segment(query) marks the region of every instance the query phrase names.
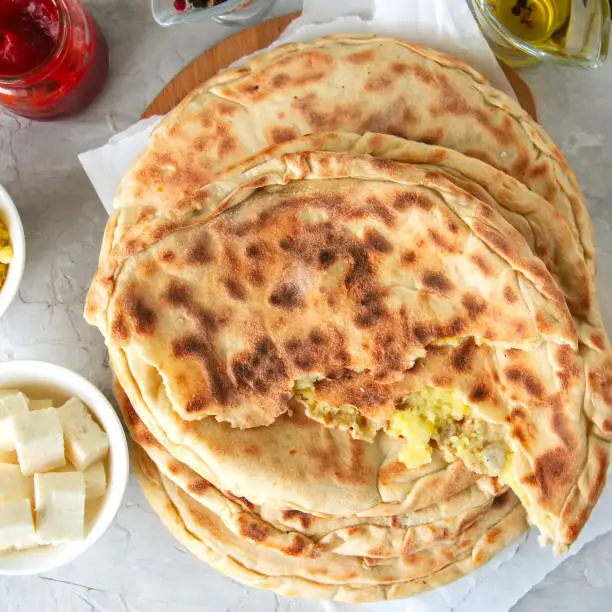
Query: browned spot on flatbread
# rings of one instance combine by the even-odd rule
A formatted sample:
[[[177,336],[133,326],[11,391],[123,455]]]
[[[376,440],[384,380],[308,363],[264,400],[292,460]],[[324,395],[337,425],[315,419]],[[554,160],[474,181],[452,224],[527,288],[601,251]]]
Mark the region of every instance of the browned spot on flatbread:
[[[402,253],[401,258],[401,262],[405,265],[409,265],[415,262],[416,260],[416,255],[415,251],[411,250],[407,250]]]
[[[364,119],[355,131],[362,132],[384,133],[404,138],[409,138],[411,134],[411,127],[418,125],[419,119],[414,109],[407,105],[408,99],[400,96],[387,106],[384,111],[378,111],[371,114]],[[391,160],[383,158],[374,158],[373,164],[380,169],[395,167],[396,163]]]
[[[288,74],[284,73],[279,73],[272,78],[270,82],[273,88],[282,88],[291,82],[291,78]]]
[[[597,370],[590,371],[588,375],[588,380],[593,394],[601,398],[605,404],[609,406],[612,405],[612,359],[607,359],[605,363]]]
[[[160,445],[154,437],[153,437],[151,433],[147,431],[143,431],[138,437],[138,442],[144,447],[156,447]]]
[[[478,383],[471,389],[468,398],[472,402],[477,403],[482,401],[488,398],[490,394],[488,387],[483,383]]]
[[[122,315],[118,314],[111,324],[111,338],[116,341],[120,342],[125,340],[128,338],[129,334],[125,321]]]
[[[602,450],[596,454],[596,466],[592,477],[590,481],[590,485],[587,496],[588,502],[592,504],[596,503],[600,496],[606,483],[606,478],[609,461],[608,451]]]
[[[555,348],[557,362],[560,367],[558,373],[558,377],[561,382],[562,388],[566,390],[570,390],[575,381],[579,380],[582,374],[581,369],[577,363],[575,355],[570,347],[566,345],[562,345]]]
[[[367,293],[364,293],[357,306],[357,310],[355,318],[355,323],[358,327],[367,328],[376,325],[383,317],[386,311],[382,301],[382,295],[374,290]]]
[[[445,324],[440,324],[427,322],[414,324],[411,331],[417,341],[424,346],[433,340],[454,337],[458,335],[465,328],[465,323],[459,318],[455,318]]]
[[[307,540],[303,536],[295,535],[292,540],[291,544],[287,547],[283,547],[282,551],[286,554],[293,557],[297,557],[304,556],[304,554],[309,548]]]
[[[395,223],[395,215],[393,211],[389,209],[387,205],[375,197],[370,196],[366,198],[366,202],[370,214],[373,214],[388,227],[393,227]]]
[[[494,122],[495,114],[469,104],[458,89],[454,87],[445,75],[437,72],[435,76],[436,88],[438,92],[438,99],[429,109],[431,116],[437,118],[446,116],[461,117],[466,117],[472,120],[492,136],[499,146],[504,146],[515,144],[516,140],[513,133],[513,124],[508,116],[504,114],[501,125]]]
[[[409,70],[409,65],[399,62],[394,62],[390,64],[391,73],[392,71],[395,75],[400,76],[406,74]]]
[[[544,394],[544,390],[541,384],[535,375],[529,370],[523,367],[514,366],[506,369],[504,373],[508,380],[521,386],[533,397],[540,400]]]
[[[492,270],[490,266],[486,261],[481,255],[474,254],[470,256],[470,260],[476,265],[485,276],[489,276],[492,274]]]
[[[442,293],[447,293],[453,290],[453,284],[442,272],[430,271],[424,271],[421,281],[424,287],[431,291]]]
[[[229,295],[233,298],[241,301],[246,298],[246,290],[237,280],[233,279],[227,279],[223,282]]]
[[[189,491],[194,494],[199,495],[203,493],[209,487],[209,483],[201,478],[196,480],[189,483],[187,487]]]
[[[456,234],[459,232],[459,227],[455,222],[451,220],[447,220],[446,224],[447,228],[451,233]]]
[[[160,260],[164,262],[165,263],[172,263],[176,258],[176,253],[169,249],[165,249],[160,255]]]
[[[232,371],[237,384],[244,388],[252,388],[261,395],[267,392],[272,384],[283,378],[286,374],[286,367],[275,346],[269,337],[263,337],[257,341],[253,352],[236,355],[232,364]]]
[[[577,447],[577,440],[573,431],[572,430],[572,425],[564,411],[560,401],[555,401],[552,406],[550,422],[551,429],[563,443],[566,448],[573,449]]]
[[[472,339],[468,339],[462,343],[451,352],[451,366],[458,372],[465,372],[470,370],[473,358],[476,351],[476,345]]]
[[[212,262],[213,254],[209,235],[199,235],[193,242],[187,246],[186,256],[185,259],[186,263],[193,265],[201,265]]]
[[[513,323],[513,327],[515,331],[517,338],[521,339],[526,337],[527,333],[527,329],[525,324],[521,321],[516,321],[514,322]]]
[[[518,299],[518,297],[513,289],[509,286],[505,286],[503,291],[504,299],[509,303],[515,303]]]
[[[297,520],[300,524],[303,529],[309,529],[312,524],[314,519],[313,515],[297,510],[289,509],[291,510],[284,510],[281,515],[284,521],[290,521]]]
[[[517,141],[515,145],[517,151],[515,159],[511,169],[512,175],[518,178],[524,178],[525,175],[530,164],[530,158],[528,149]]]
[[[487,544],[494,545],[501,536],[502,536],[503,532],[500,527],[493,527],[486,533],[485,539]]]
[[[294,283],[281,283],[276,286],[270,295],[269,302],[273,305],[282,309],[291,310],[298,308],[302,305],[302,297],[298,286]]]
[[[485,300],[480,295],[467,293],[461,297],[461,303],[467,312],[468,316],[473,320],[477,318],[487,310],[487,305]]]
[[[535,431],[533,423],[529,420],[527,415],[523,409],[518,407],[512,409],[507,419],[510,426],[510,433],[512,438],[517,440],[524,448],[528,448],[528,445],[534,440]]]
[[[226,136],[220,140],[218,147],[218,154],[220,157],[224,157],[228,155],[236,149],[238,148],[238,143],[236,139]]]
[[[259,454],[259,449],[257,445],[253,444],[245,444],[240,447],[242,452],[246,455],[253,456],[255,456]]]
[[[431,145],[439,145],[443,143],[444,139],[444,130],[439,127],[437,128],[428,130],[423,133],[419,138],[420,142]],[[445,159],[446,155],[445,151],[437,151],[438,159],[429,159],[428,161],[433,164],[440,163]]]
[[[346,60],[350,63],[356,65],[361,65],[371,63],[374,59],[374,53],[372,49],[368,49],[363,51],[352,53],[346,56]]]
[[[450,242],[437,230],[432,228],[428,228],[427,232],[434,244],[442,250],[448,253],[457,253],[457,248]]]
[[[583,527],[590,515],[590,508],[583,508],[579,515],[577,520],[568,525],[565,529],[565,535],[566,541],[571,542],[575,541]]]
[[[388,76],[383,74],[372,76],[367,79],[364,85],[364,92],[380,92],[390,88],[393,84],[393,80]]]
[[[236,114],[238,110],[237,106],[231,104],[226,102],[222,102],[218,104],[217,108],[220,115],[226,117],[231,117]]]
[[[270,129],[270,140],[275,143],[280,143],[292,140],[298,138],[298,132],[294,128],[288,127],[274,127]]]
[[[180,224],[173,222],[165,222],[157,226],[152,232],[152,237],[155,242],[160,241],[168,235],[172,233]]]
[[[153,310],[144,302],[143,298],[132,292],[130,292],[121,299],[121,305],[124,309],[129,320],[130,319],[137,333],[143,335],[148,335],[152,334],[156,326],[157,320],[157,316]]]
[[[245,253],[247,257],[254,259],[258,259],[262,258],[265,253],[265,248],[262,243],[250,243],[245,249]]]
[[[565,488],[569,479],[573,478],[572,473],[573,471],[568,463],[569,457],[567,450],[561,447],[558,447],[553,449],[546,451],[535,458],[533,473],[527,476],[523,482],[538,489],[541,499],[546,500],[552,498],[557,490],[561,490]]]
[[[548,173],[549,169],[548,165],[542,162],[534,165],[530,168],[527,174],[530,179],[535,180],[543,176]]]
[[[386,485],[393,481],[393,479],[407,472],[407,469],[405,464],[399,461],[395,461],[386,465],[379,470],[379,479],[381,484]]]
[[[603,351],[605,347],[605,342],[603,334],[600,332],[592,332],[590,338],[591,342],[596,349]]]
[[[484,240],[490,244],[493,249],[508,258],[512,258],[513,254],[512,246],[509,240],[496,228],[479,220],[476,220],[474,224],[474,229],[483,236]],[[488,209],[484,206],[483,209]]]
[[[249,540],[257,542],[263,542],[269,537],[269,527],[262,522],[251,519],[245,516],[240,516],[237,521],[239,531],[241,536]]]
[[[388,253],[392,250],[392,246],[390,242],[378,231],[376,229],[368,228],[364,233],[364,241],[366,245],[372,249],[381,253]]]
[[[336,260],[336,255],[333,249],[328,248],[322,249],[319,253],[318,260],[321,267],[325,268],[333,264]]]

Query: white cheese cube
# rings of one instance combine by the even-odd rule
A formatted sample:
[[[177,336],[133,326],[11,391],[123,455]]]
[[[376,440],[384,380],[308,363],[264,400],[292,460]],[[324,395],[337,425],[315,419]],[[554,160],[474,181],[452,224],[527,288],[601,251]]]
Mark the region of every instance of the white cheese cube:
[[[0,463],[0,501],[17,500],[32,497],[32,479],[22,475],[19,465]]]
[[[88,500],[95,499],[103,496],[106,490],[106,474],[104,465],[101,461],[95,464],[83,471],[86,491],[86,496]]]
[[[37,536],[39,544],[57,544],[63,542],[82,539],[84,534],[85,484],[83,474],[78,472],[34,474],[35,501],[37,518]]]
[[[103,459],[108,452],[109,442],[106,434],[92,418],[84,404],[76,398],[72,398],[63,405],[57,409],[63,430],[67,457],[74,466],[83,471],[93,464]]]
[[[31,475],[37,472],[45,472],[65,465],[64,446],[64,440],[61,424],[56,409],[51,408],[29,412],[13,418],[13,425],[15,437],[15,443],[19,464],[24,475]]]
[[[29,402],[30,410],[37,410],[51,408],[53,407],[53,401],[50,399],[30,399]]]
[[[27,397],[22,392],[11,390],[4,390],[0,392],[0,450],[5,452],[15,450],[14,434],[12,424],[12,418],[15,416],[26,414],[29,410]]]
[[[35,532],[31,509],[31,504],[29,499],[21,499],[10,501],[0,502],[0,551],[18,550],[32,547],[37,545],[37,540]]]

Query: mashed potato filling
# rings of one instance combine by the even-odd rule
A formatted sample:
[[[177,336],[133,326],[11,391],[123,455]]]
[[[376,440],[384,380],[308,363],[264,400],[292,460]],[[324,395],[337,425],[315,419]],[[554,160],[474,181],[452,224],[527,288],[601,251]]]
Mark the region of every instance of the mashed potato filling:
[[[372,441],[378,431],[384,427],[384,421],[367,418],[360,414],[355,406],[348,404],[343,404],[338,407],[332,406],[324,402],[317,400],[315,396],[314,383],[324,377],[316,375],[312,375],[296,381],[293,391],[294,397],[305,405],[307,416],[312,419],[328,427],[335,427],[343,431],[348,431],[353,438]]]
[[[434,442],[443,453],[447,460],[460,458],[470,470],[497,477],[505,466],[507,452],[502,441],[502,433],[499,426],[484,421],[473,416],[471,407],[453,392],[427,386],[404,397],[388,424],[387,431],[390,435],[406,440],[406,445],[397,457],[411,469],[431,462]]]
[[[409,468],[416,468],[431,462],[434,448],[439,448],[448,462],[460,458],[470,470],[491,476],[500,476],[507,462],[509,451],[505,443],[501,426],[474,416],[471,407],[458,395],[450,391],[432,387],[424,387],[403,397],[388,422],[368,418],[360,414],[357,408],[350,404],[332,406],[315,398],[314,383],[321,377],[310,377],[297,382],[294,388],[294,396],[305,404],[307,416],[328,427],[335,427],[348,432],[355,438],[371,441],[382,428],[391,436],[404,440],[405,444],[397,458]]]

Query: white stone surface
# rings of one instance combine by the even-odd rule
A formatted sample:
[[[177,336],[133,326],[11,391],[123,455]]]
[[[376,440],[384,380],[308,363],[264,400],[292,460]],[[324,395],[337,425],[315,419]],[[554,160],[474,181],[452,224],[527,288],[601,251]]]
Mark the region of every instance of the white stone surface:
[[[0,360],[36,358],[54,362],[80,372],[110,394],[110,379],[102,337],[82,319],[84,295],[95,267],[106,216],[77,160],[76,154],[105,142],[112,134],[132,124],[165,83],[191,59],[226,36],[231,30],[209,23],[161,29],[152,21],[147,0],[90,0],[86,3],[103,28],[111,51],[111,75],[105,91],[87,111],[75,119],[36,124],[0,112],[0,182],[6,186],[18,205],[25,226],[28,257],[24,278],[18,298],[0,322]],[[287,599],[268,592],[249,589],[212,571],[209,567],[192,557],[163,529],[132,479],[116,522],[100,543],[66,568],[38,577],[0,579],[0,611],[5,612],[182,612],[235,611],[322,612],[322,604]],[[600,298],[609,328],[612,314],[612,60],[603,68],[593,73],[543,65],[522,72],[535,94],[541,121],[566,155],[582,184],[594,221],[601,261]],[[612,533],[586,546],[578,555],[565,562],[513,608],[513,612],[556,610],[564,612],[606,612],[612,610]],[[276,13],[298,9],[299,0],[279,0]]]

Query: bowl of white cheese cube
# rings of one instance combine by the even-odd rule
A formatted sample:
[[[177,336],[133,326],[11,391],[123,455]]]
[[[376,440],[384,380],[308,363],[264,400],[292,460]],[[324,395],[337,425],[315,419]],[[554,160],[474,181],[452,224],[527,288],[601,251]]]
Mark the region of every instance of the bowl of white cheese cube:
[[[0,574],[21,575],[42,573],[70,562],[94,544],[110,526],[120,507],[129,475],[129,454],[123,427],[113,407],[96,387],[78,374],[54,364],[34,361],[0,362]]]

